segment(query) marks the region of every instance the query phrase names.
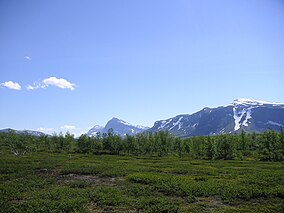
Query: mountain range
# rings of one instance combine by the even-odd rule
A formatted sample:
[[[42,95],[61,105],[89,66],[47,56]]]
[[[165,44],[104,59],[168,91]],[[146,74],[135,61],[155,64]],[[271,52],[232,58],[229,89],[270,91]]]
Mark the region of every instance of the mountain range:
[[[89,136],[96,136],[99,131],[101,134],[108,133],[109,129],[112,129],[114,134],[117,134],[121,136],[130,135],[134,135],[145,131],[149,132],[168,131],[172,134],[183,138],[192,136],[207,135],[232,134],[236,133],[236,134],[243,130],[246,132],[253,132],[260,133],[270,129],[278,132],[284,125],[284,103],[278,103],[240,98],[241,99],[236,99],[228,105],[211,108],[206,107],[195,113],[178,115],[174,117],[163,120],[156,121],[151,128],[138,125],[133,125],[127,122],[117,118],[113,118],[107,122],[105,126],[96,125],[86,133]],[[16,133],[22,133],[26,132],[32,135],[39,136],[43,135],[44,133],[36,131],[26,130],[22,131],[16,129]],[[9,128],[4,130],[0,130],[0,132],[8,132]]]
[[[259,133],[269,129],[279,131],[281,127],[284,127],[284,104],[278,103],[273,103],[264,101],[260,101],[252,99],[245,99],[237,99],[227,105],[214,108],[209,108],[207,107],[195,113],[180,115],[168,119],[155,122],[153,127],[147,130],[152,132],[161,131],[168,131],[173,134],[180,137],[186,137],[202,135],[215,135],[229,133],[239,133],[242,129],[246,132],[254,132]]]
[[[142,128],[130,124],[120,119],[114,118],[109,121],[105,127],[95,126],[89,130],[88,135],[95,135],[97,132],[106,133],[111,127],[115,134],[124,135],[128,134],[133,135],[145,131],[150,132],[167,131],[179,137],[186,137],[204,135],[214,135],[230,133],[239,133],[242,129],[246,132],[253,132],[260,133],[270,129],[277,131],[279,131],[281,127],[284,127],[284,103],[273,103],[271,102],[240,98],[241,99],[236,99],[228,105],[211,108],[206,107],[195,113],[178,115],[174,117],[163,120],[157,121],[154,123],[153,127],[149,128],[144,127]]]

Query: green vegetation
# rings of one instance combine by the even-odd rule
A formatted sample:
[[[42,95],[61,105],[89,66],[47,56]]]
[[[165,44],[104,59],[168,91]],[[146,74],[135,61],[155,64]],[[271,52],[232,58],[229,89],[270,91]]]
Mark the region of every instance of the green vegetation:
[[[266,162],[227,160],[217,160],[213,161],[203,160],[192,160],[186,157],[181,159],[177,157],[154,157],[78,154],[52,153],[42,152],[30,153],[17,157],[9,153],[1,152],[1,159],[0,212],[139,212],[266,212],[284,212],[284,177],[283,162]]]
[[[1,154],[0,161],[0,212],[167,212],[284,212],[284,178],[283,155],[283,130],[279,133],[269,131],[262,134],[247,134],[198,137],[183,139],[176,138],[166,133],[144,134],[123,138],[113,135],[110,130],[109,134],[91,138],[83,135],[77,140],[71,134],[37,137],[33,137],[27,134],[17,135],[12,132],[0,135]]]
[[[161,156],[175,155],[181,157],[189,157],[192,159],[200,159],[213,160],[218,159],[233,160],[231,159],[239,160],[246,159],[266,161],[284,161],[284,132],[283,128],[279,133],[270,130],[260,134],[248,134],[243,131],[239,135],[235,134],[231,134],[211,136],[198,136],[182,139],[174,136],[167,132],[145,133],[138,134],[134,136],[127,135],[124,138],[114,134],[111,128],[107,134],[99,134],[95,137],[90,137],[83,134],[76,140],[73,135],[68,133],[65,135],[62,134],[50,136],[34,137],[28,134],[16,134],[12,131],[0,134],[0,147],[5,150],[9,149],[15,155],[23,155],[27,152],[33,152],[46,151],[50,153],[83,153],[102,154],[123,155],[146,156]]]

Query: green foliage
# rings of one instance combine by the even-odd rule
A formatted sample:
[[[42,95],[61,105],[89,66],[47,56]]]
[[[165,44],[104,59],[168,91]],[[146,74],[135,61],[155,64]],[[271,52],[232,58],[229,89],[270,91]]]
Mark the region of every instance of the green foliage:
[[[213,136],[199,136],[183,139],[175,137],[168,132],[141,133],[134,136],[126,135],[126,137],[121,137],[114,134],[111,128],[107,134],[99,135],[98,133],[96,137],[89,137],[83,133],[77,140],[71,133],[48,136],[35,137],[28,134],[16,134],[12,132],[0,134],[0,143],[1,149],[9,149],[15,156],[23,155],[29,152],[40,152],[45,151],[59,153],[76,153],[74,152],[100,154],[125,155],[148,156],[154,156],[163,157],[169,155],[176,155],[181,158],[186,157],[193,159],[201,159],[214,160],[218,159],[233,160],[237,160],[248,159],[266,161],[284,161],[284,132],[283,128],[279,133],[270,130],[260,134],[253,133],[249,135],[243,131],[238,135],[234,134],[219,135]]]
[[[141,210],[142,210],[142,212],[160,213],[161,212],[174,213],[179,212],[180,208],[180,206],[179,202],[173,200],[168,198],[160,197],[144,197],[143,199],[139,200],[138,205],[138,209]]]
[[[0,158],[0,212],[283,212],[284,186],[284,171],[282,162],[272,162],[237,160],[194,160],[189,157],[169,156],[161,157],[155,156],[99,155],[76,153],[69,154],[65,152],[28,152],[24,155],[15,157],[8,149],[2,151]]]
[[[32,139],[33,139],[30,135],[26,133],[24,134],[18,135],[13,131],[12,130],[7,133],[6,138],[4,138],[4,140],[6,139],[6,142],[8,146],[9,146],[12,153],[17,156],[22,155],[23,155],[28,151],[31,149],[31,145],[33,144]]]

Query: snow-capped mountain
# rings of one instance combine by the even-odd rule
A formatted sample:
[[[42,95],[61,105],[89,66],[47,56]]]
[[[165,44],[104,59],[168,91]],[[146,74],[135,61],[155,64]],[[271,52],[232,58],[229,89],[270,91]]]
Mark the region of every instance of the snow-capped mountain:
[[[191,114],[179,115],[175,117],[155,122],[153,127],[147,131],[168,131],[176,136],[185,137],[200,135],[210,135],[239,132],[242,129],[247,132],[262,132],[269,129],[279,131],[281,127],[284,127],[284,103],[278,103],[241,98],[235,100],[231,103],[225,106],[221,106],[216,108],[205,108],[198,112]]]
[[[0,133],[7,133],[11,131],[12,131],[16,134],[28,134],[34,136],[40,137],[41,136],[48,135],[44,133],[39,131],[27,130],[15,130],[8,128],[9,129],[4,129],[0,130]]]
[[[103,127],[97,125],[95,126],[87,132],[87,135],[91,136],[95,136],[98,132],[102,133],[100,134],[107,133],[109,129],[113,129],[113,133],[119,135],[124,136],[128,134],[129,135],[134,135],[138,133],[142,132],[148,129],[148,127],[146,127],[139,125],[133,125],[127,122],[117,118],[112,118],[111,120],[107,122],[107,124]]]

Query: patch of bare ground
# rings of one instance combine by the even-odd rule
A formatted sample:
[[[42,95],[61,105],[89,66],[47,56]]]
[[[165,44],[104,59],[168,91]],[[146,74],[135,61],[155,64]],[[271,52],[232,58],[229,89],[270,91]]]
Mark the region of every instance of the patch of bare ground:
[[[117,178],[111,177],[101,177],[94,175],[86,175],[76,174],[70,173],[72,174],[60,175],[57,178],[58,183],[66,184],[71,183],[74,181],[85,181],[92,184],[93,185],[101,185],[110,186],[114,186],[118,185],[118,183],[123,181],[126,180],[122,177],[115,177]]]
[[[57,169],[49,169],[44,168],[36,170],[36,173],[42,175],[46,175],[55,177],[59,175],[60,173],[61,172]]]

